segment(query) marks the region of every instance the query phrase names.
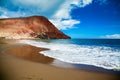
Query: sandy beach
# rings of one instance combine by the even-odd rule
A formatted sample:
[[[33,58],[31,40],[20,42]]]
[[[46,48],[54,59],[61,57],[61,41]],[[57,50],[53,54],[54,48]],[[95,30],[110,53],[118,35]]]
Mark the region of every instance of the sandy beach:
[[[78,69],[64,68],[56,67],[49,65],[55,60],[52,58],[46,57],[38,52],[45,50],[48,50],[44,48],[39,48],[29,45],[22,44],[16,43],[12,44],[14,43],[11,41],[6,42],[2,41],[0,43],[0,80],[119,80],[119,75],[111,74],[107,73],[103,73],[91,71],[82,70]]]

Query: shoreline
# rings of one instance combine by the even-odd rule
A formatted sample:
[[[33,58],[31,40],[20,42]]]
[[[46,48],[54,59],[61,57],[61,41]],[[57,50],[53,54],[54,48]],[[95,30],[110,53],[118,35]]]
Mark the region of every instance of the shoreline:
[[[80,64],[75,64],[63,62],[50,57],[44,55],[39,52],[43,51],[48,50],[50,49],[37,47],[31,45],[25,44],[20,44],[19,46],[15,46],[14,48],[14,46],[11,48],[6,49],[4,52],[6,54],[7,54],[11,55],[20,59],[22,59],[35,62],[40,63],[46,64],[49,65],[56,67],[63,68],[68,68],[72,69],[83,70],[97,72],[103,73],[114,74],[120,74],[120,71],[117,71],[105,69],[103,68],[90,65]],[[25,52],[25,53],[24,55],[24,50]],[[27,49],[25,50],[23,49]]]
[[[2,65],[0,71],[1,69],[3,73],[5,73],[4,77],[5,76],[6,76],[10,79],[9,80],[41,80],[118,80],[119,76],[119,75],[105,73],[90,71],[78,69],[64,68],[54,67],[50,65],[55,59],[47,57],[45,58],[43,58],[43,55],[39,54],[39,52],[47,49],[41,48],[39,48],[32,46],[24,44],[15,44],[15,47],[14,45],[9,48],[6,49],[5,47],[4,51],[5,49],[5,53],[0,53],[0,62],[1,60],[0,64]],[[9,44],[8,44],[6,45],[11,45]],[[14,56],[18,55],[17,56],[17,57]],[[27,58],[27,60],[24,59]],[[62,63],[61,65],[63,65]],[[1,78],[0,80],[2,80]],[[23,46],[20,46],[21,45]],[[20,58],[17,58],[18,57]],[[30,61],[31,60],[33,61]],[[45,64],[42,64],[43,63]]]

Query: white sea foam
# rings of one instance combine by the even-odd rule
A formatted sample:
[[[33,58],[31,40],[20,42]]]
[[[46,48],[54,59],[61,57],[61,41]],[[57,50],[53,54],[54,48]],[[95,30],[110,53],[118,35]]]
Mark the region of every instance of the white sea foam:
[[[120,70],[120,52],[119,50],[115,50],[110,47],[96,46],[83,46],[72,44],[67,44],[53,43],[41,42],[30,40],[23,40],[19,42],[23,43],[28,44],[38,47],[40,47],[49,48],[50,50],[40,52],[46,56],[48,56],[59,60],[62,61],[70,63],[81,64],[93,65],[96,66],[108,69],[111,69]]]

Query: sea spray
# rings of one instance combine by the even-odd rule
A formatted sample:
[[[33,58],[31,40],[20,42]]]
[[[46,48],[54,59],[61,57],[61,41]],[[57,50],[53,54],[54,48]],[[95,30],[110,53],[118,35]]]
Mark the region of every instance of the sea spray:
[[[45,42],[41,41],[29,40],[22,40],[19,42],[28,44],[38,47],[49,48],[50,50],[40,52],[46,56],[54,58],[64,62],[78,64],[84,64],[91,65],[104,68],[107,69],[109,69],[120,70],[120,50],[118,49],[116,49],[112,47],[104,46],[98,46],[84,45],[80,45],[68,43],[68,44],[59,43]]]

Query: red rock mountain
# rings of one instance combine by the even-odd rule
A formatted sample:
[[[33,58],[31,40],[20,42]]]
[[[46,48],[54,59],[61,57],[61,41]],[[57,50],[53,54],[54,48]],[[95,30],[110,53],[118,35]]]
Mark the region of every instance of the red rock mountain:
[[[33,38],[49,39],[69,39],[70,37],[61,32],[46,18],[42,16],[30,16],[32,17],[18,18],[14,18],[0,19],[0,37],[3,37],[9,39],[27,39],[31,38],[35,39]]]

